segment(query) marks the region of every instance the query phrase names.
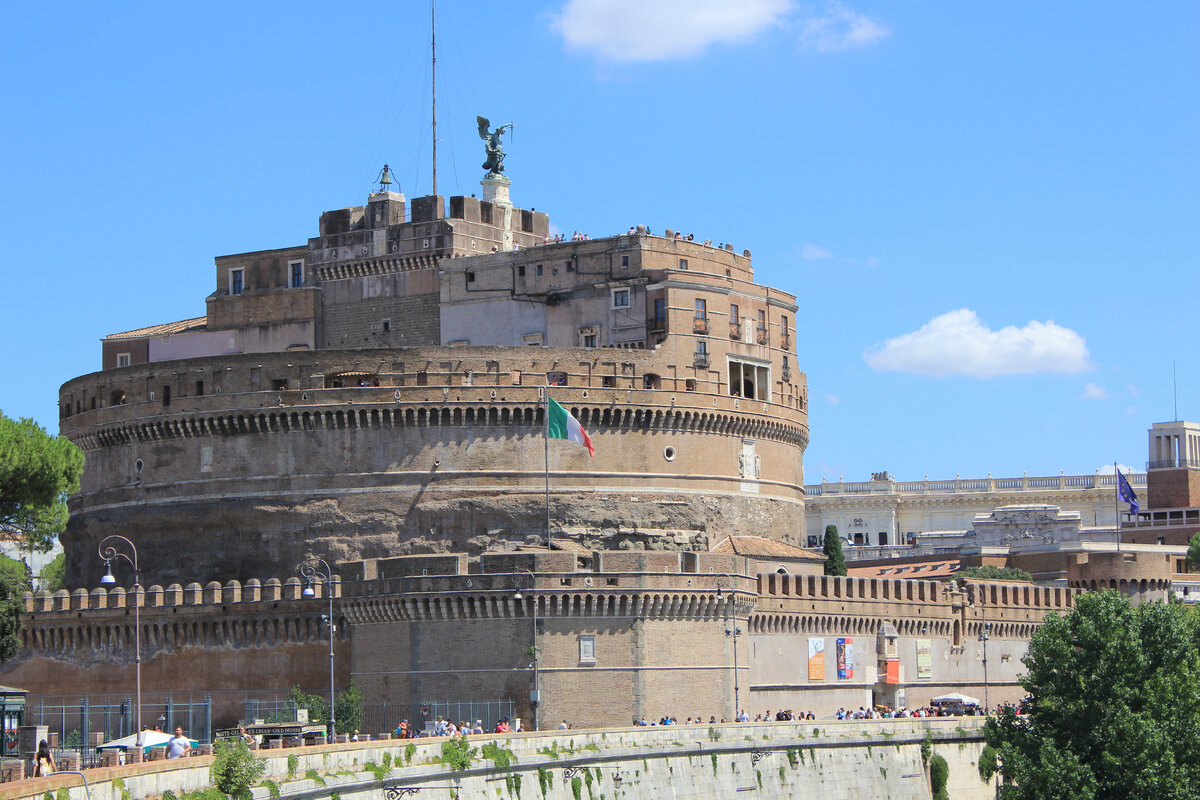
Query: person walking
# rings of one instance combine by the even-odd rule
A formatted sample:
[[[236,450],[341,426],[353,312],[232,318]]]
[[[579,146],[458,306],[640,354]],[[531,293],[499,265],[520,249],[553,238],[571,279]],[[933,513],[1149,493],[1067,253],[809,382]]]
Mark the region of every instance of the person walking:
[[[44,777],[56,771],[56,766],[47,741],[48,740],[42,739],[39,744],[36,756],[33,777]]]

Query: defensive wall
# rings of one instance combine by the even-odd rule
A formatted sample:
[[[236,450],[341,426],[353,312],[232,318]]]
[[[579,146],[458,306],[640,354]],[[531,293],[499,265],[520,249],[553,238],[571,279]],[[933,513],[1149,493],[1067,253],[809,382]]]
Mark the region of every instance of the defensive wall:
[[[67,555],[67,585],[85,585],[101,575],[96,542],[115,529],[137,542],[147,581],[219,581],[282,572],[312,553],[332,562],[419,552],[475,552],[543,540],[545,521],[545,448],[541,401],[549,381],[555,398],[579,418],[596,443],[595,459],[576,444],[554,441],[549,450],[551,533],[595,548],[704,549],[727,533],[752,533],[782,540],[793,538],[803,507],[801,458],[809,436],[804,408],[722,394],[720,380],[652,351],[561,348],[433,348],[255,354],[138,365],[84,376],[64,384],[62,432],[86,452],[81,492],[71,500],[71,517],[61,542]]]
[[[1022,696],[1015,682],[1032,633],[1049,612],[1065,613],[1073,604],[1074,590],[988,582],[971,583],[960,589],[928,581],[753,574],[754,563],[742,557],[709,553],[620,551],[587,553],[539,552],[411,556],[345,563],[332,587],[337,628],[336,683],[359,682],[367,703],[436,700],[512,700],[520,717],[530,721],[535,662],[541,699],[538,716],[543,729],[565,718],[578,725],[607,726],[669,715],[735,718],[734,697],[753,715],[764,709],[810,711],[828,719],[838,707],[919,706],[946,690],[976,693],[996,702]],[[131,691],[134,674],[133,598],[140,598],[144,693],[213,693],[216,724],[232,724],[242,713],[242,691],[280,691],[295,684],[314,692],[327,685],[327,598],[302,598],[299,578],[151,587],[133,596],[123,590],[83,589],[26,596],[22,652],[0,668],[4,683],[29,689],[31,696]],[[833,654],[850,644],[850,670],[839,670]],[[977,638],[988,624],[987,674],[983,644]],[[816,666],[813,647],[828,655]]]
[[[927,768],[921,759],[921,743],[929,733],[933,752],[945,758],[949,768],[948,795],[958,800],[991,800],[996,786],[981,779],[976,765],[982,748],[981,718],[905,719],[894,720],[626,728],[601,731],[561,731],[469,737],[474,747],[494,742],[510,763],[506,765],[477,756],[462,772],[436,762],[445,739],[366,742],[257,752],[268,764],[264,778],[276,785],[253,788],[254,800],[317,798],[336,792],[346,800],[376,800],[380,797],[455,797],[459,800],[514,800],[539,796],[549,800],[577,800],[583,796],[619,800],[656,800],[663,797],[720,800],[741,796],[768,798],[889,798],[925,800],[931,796]],[[208,787],[212,755],[172,761],[158,761],[87,771],[90,795],[84,791],[80,777],[66,774],[6,784],[0,790],[0,800],[41,800],[43,793],[67,786],[71,800],[149,800],[169,789],[177,793]]]

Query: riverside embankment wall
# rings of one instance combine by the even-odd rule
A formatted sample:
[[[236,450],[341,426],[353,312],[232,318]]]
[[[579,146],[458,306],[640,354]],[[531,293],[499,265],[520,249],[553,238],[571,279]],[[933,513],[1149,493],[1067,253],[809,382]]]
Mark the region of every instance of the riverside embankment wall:
[[[446,739],[371,742],[258,752],[267,760],[266,778],[277,785],[254,788],[254,800],[270,800],[275,789],[284,800],[318,800],[337,792],[345,800],[375,800],[408,796],[484,800],[530,798],[549,800],[659,800],[665,797],[695,800],[726,800],[733,797],[790,798],[891,798],[925,800],[930,797],[927,771],[921,757],[921,743],[929,731],[935,752],[946,758],[950,771],[948,793],[957,800],[983,800],[994,796],[994,788],[980,779],[976,765],[982,748],[981,718],[825,721],[707,726],[676,726],[470,737],[476,748],[493,741],[512,757],[507,767],[477,756],[466,771],[456,772],[435,761]],[[178,794],[207,786],[211,756],[168,762],[161,761],[88,771],[89,795],[76,774],[6,784],[0,792],[0,800],[39,800],[46,791],[68,786],[72,800],[141,800],[156,797],[169,789]]]

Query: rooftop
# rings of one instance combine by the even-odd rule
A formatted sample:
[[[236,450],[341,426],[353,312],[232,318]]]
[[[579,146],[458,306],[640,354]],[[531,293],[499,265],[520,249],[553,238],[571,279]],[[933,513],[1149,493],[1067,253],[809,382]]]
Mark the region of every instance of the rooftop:
[[[105,339],[110,340],[128,339],[177,334],[206,330],[207,324],[207,317],[200,317],[155,325],[118,333],[109,334]]]

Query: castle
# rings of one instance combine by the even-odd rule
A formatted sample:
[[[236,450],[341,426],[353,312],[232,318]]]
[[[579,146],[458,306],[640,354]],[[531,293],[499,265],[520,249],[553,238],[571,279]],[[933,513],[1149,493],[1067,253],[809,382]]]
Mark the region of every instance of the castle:
[[[6,681],[35,693],[128,693],[140,645],[146,694],[219,691],[216,720],[229,724],[240,715],[240,694],[322,686],[331,668],[340,687],[355,679],[370,703],[428,699],[506,700],[525,718],[605,726],[665,714],[733,718],[739,709],[790,708],[827,716],[839,707],[921,705],[946,690],[1016,701],[1021,657],[1047,613],[1069,611],[1077,588],[1124,587],[1155,560],[1153,579],[1133,584],[1145,596],[1163,596],[1170,586],[1170,563],[1157,554],[1076,557],[1059,586],[826,577],[807,545],[803,455],[808,442],[807,383],[796,362],[796,297],[754,282],[749,251],[637,226],[613,237],[552,236],[547,215],[513,206],[503,175],[485,177],[482,197],[406,198],[392,190],[388,170],[365,205],[325,212],[308,244],[219,257],[206,316],[112,335],[102,341],[102,370],[67,382],[60,391],[61,431],[86,453],[85,471],[64,541],[69,587],[95,587],[104,567],[95,548],[111,532],[137,542],[141,583],[134,589],[78,588],[27,596],[22,653],[2,667]],[[546,395],[563,404],[592,435],[596,452],[545,438]],[[295,564],[315,555],[335,565],[336,578],[305,598]],[[869,525],[900,534],[894,515]],[[326,653],[330,621],[336,632],[336,655]]]
[[[89,585],[100,576],[95,543],[116,530],[137,541],[149,581],[210,581],[281,572],[311,554],[336,562],[412,553],[500,551],[555,540],[564,548],[706,550],[724,536],[749,533],[803,545],[803,456],[808,440],[806,380],[796,363],[795,296],[754,282],[750,254],[636,226],[624,234],[594,239],[551,237],[547,214],[513,207],[504,175],[485,178],[482,198],[434,197],[406,198],[392,190],[387,169],[366,205],[322,213],[317,236],[304,245],[219,257],[205,317],[114,334],[102,340],[102,370],[67,382],[60,391],[61,432],[86,452],[86,469],[63,541],[69,585]],[[547,392],[579,419],[595,440],[596,458],[558,441],[544,451],[543,400]]]

